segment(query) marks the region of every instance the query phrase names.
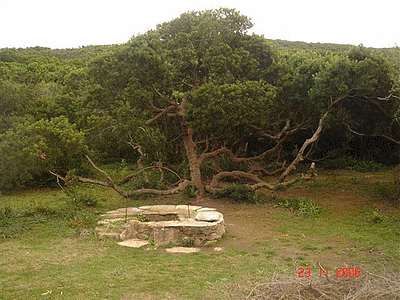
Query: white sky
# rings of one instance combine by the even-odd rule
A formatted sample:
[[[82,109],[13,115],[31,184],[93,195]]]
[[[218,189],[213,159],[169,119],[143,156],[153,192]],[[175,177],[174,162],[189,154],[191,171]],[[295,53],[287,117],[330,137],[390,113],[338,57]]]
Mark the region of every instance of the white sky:
[[[235,0],[200,0],[196,1],[180,0],[147,1],[143,0],[116,0],[110,1],[98,0],[0,0],[0,48],[40,46],[54,48],[72,48],[89,45],[100,45],[125,43],[133,36],[154,28],[158,24],[171,20],[188,11],[222,7],[235,8],[243,14],[251,18],[254,24],[253,31],[258,34],[263,34],[266,38],[296,41],[348,44],[356,45],[361,44],[368,47],[387,47],[400,46],[399,5],[398,0],[382,0],[378,1],[358,0]]]

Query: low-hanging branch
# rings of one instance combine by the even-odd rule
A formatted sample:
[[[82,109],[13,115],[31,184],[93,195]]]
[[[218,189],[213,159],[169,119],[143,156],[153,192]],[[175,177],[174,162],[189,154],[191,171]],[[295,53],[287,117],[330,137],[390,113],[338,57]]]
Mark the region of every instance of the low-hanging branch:
[[[400,144],[400,141],[397,140],[389,136],[382,134],[366,134],[357,132],[351,128],[349,124],[345,123],[342,123],[347,126],[348,131],[356,135],[366,137],[381,137],[386,139],[398,145]]]
[[[226,170],[215,175],[210,183],[206,188],[207,192],[216,193],[219,189],[215,187],[225,178],[243,179],[256,183],[252,184],[247,184],[247,187],[252,190],[256,190],[264,187],[273,190],[281,186],[286,186],[291,185],[301,180],[307,180],[312,179],[307,177],[296,178],[287,182],[279,182],[275,184],[271,183],[268,183],[264,181],[256,175],[248,172],[238,171],[233,171],[227,172]]]
[[[284,140],[281,140],[272,148],[255,157],[250,157],[244,158],[238,157],[229,149],[225,147],[215,150],[214,151],[201,154],[199,158],[200,162],[202,163],[206,161],[211,158],[224,154],[229,156],[228,157],[234,162],[239,163],[249,163],[255,161],[261,161],[265,159],[267,157],[272,155],[276,152],[277,152],[281,145],[283,141]]]
[[[117,192],[124,197],[130,197],[134,195],[148,194],[163,195],[167,195],[176,194],[181,192],[188,187],[192,185],[191,181],[186,180],[182,180],[180,176],[174,171],[170,169],[159,164],[156,166],[151,166],[141,169],[139,172],[128,175],[126,178],[116,183],[108,173],[101,169],[92,161],[90,157],[86,155],[86,158],[91,165],[96,170],[105,177],[106,181],[101,181],[101,180],[83,177],[78,177],[77,180],[83,183],[88,183],[112,188]],[[171,172],[178,177],[179,181],[174,185],[178,185],[175,187],[167,190],[149,189],[144,188],[136,190],[129,190],[127,191],[120,186],[139,176],[143,172],[148,169],[163,169]],[[57,180],[62,179],[66,184],[70,184],[72,180],[55,173],[56,172],[49,171],[49,173],[57,178]]]

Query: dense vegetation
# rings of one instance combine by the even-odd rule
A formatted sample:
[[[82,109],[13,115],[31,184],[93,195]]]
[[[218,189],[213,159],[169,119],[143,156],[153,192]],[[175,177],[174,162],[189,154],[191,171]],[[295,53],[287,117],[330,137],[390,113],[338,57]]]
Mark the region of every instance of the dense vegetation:
[[[399,48],[379,49],[334,45],[295,43],[268,40],[261,36],[247,34],[252,25],[249,18],[229,9],[219,9],[185,14],[121,45],[84,47],[79,49],[50,50],[46,48],[0,49],[0,190],[10,190],[24,186],[55,184],[57,178],[48,171],[59,175],[58,179],[70,180],[74,175],[93,183],[89,161],[102,164],[139,162],[140,175],[146,174],[142,167],[152,165],[157,174],[162,172],[166,185],[156,187],[161,190],[181,178],[179,191],[191,185],[201,192],[214,190],[220,180],[230,177],[250,179],[260,185],[263,175],[281,174],[281,182],[300,161],[309,162],[345,158],[392,164],[399,162],[400,127],[398,121],[400,52]],[[141,186],[136,182],[127,189],[155,188],[144,175]],[[131,195],[109,178],[102,185],[117,186],[122,195]],[[205,185],[206,178],[211,179],[211,185]],[[125,185],[135,175],[121,182]],[[312,137],[316,138],[308,144],[303,144]]]

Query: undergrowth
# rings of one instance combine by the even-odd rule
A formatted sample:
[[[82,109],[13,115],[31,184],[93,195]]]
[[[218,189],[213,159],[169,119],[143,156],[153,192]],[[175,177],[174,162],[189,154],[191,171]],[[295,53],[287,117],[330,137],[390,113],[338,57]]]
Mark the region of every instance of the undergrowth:
[[[381,170],[383,167],[383,165],[374,161],[370,160],[365,160],[357,159],[353,157],[344,156],[338,158],[324,161],[322,165],[323,169],[336,169],[349,170],[366,173],[367,172],[373,172]]]
[[[98,218],[97,217],[98,212],[95,208],[99,207],[100,201],[91,190],[77,186],[66,189],[55,197],[51,203],[40,202],[35,199],[33,203],[25,203],[23,208],[16,208],[6,205],[0,208],[0,238],[5,239],[12,238],[19,234],[28,231],[41,224],[54,224],[59,223],[68,224],[68,227],[77,230],[94,228]]]
[[[400,205],[400,194],[397,186],[394,184],[390,182],[375,182],[370,188],[371,191],[373,195],[373,199],[377,201],[390,202],[388,203]]]
[[[232,185],[223,188],[214,195],[215,198],[221,199],[223,198],[230,199],[234,202],[239,203],[245,203],[256,204],[261,202],[262,200],[262,196],[249,188],[243,185],[232,184]]]
[[[307,217],[315,217],[319,215],[323,212],[323,209],[311,199],[306,197],[295,198],[291,199],[286,199],[278,197],[273,197],[272,199],[272,203],[277,207],[287,208],[299,211],[301,214]]]

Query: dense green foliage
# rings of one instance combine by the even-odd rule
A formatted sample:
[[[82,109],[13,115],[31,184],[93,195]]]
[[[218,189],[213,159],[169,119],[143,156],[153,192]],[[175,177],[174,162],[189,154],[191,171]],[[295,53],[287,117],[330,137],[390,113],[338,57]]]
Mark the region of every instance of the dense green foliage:
[[[255,204],[261,201],[261,195],[260,195],[256,193],[252,190],[245,186],[241,185],[231,185],[222,189],[215,194],[216,199],[217,198],[227,198],[233,200],[234,202],[241,203],[250,203]]]
[[[250,19],[231,8],[184,13],[178,18],[160,25],[156,29],[135,37],[123,45],[87,47],[76,49],[51,50],[46,48],[0,49],[0,189],[10,189],[28,184],[44,184],[50,179],[48,171],[54,171],[63,176],[72,173],[82,173],[85,164],[84,155],[88,154],[98,162],[135,162],[143,155],[144,163],[161,162],[170,166],[184,177],[188,175],[188,160],[182,140],[188,127],[193,128],[193,138],[199,153],[217,149],[224,146],[244,157],[261,154],[270,148],[279,145],[279,151],[265,159],[280,161],[291,159],[316,127],[321,116],[335,99],[344,99],[335,106],[319,142],[312,150],[314,158],[348,156],[383,163],[399,161],[398,146],[392,139],[400,139],[398,112],[400,49],[372,49],[339,45],[309,44],[267,40],[262,36],[247,33],[252,25]],[[46,153],[46,158],[40,158],[41,153]]]

